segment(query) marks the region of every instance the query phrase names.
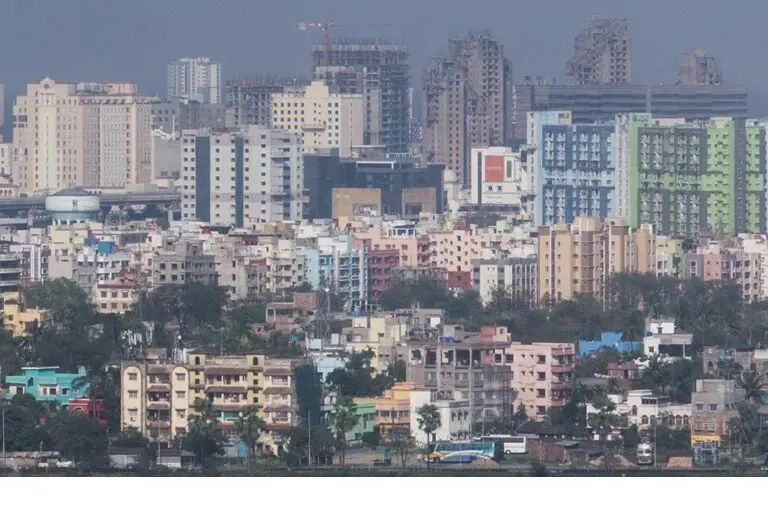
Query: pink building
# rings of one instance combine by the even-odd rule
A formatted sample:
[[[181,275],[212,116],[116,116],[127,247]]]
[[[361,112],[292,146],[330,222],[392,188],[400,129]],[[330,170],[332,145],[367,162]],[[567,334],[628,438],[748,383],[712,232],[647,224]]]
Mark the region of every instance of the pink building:
[[[529,419],[544,420],[550,408],[564,406],[570,397],[574,375],[575,347],[570,343],[540,343],[524,344],[520,342],[513,342],[505,350],[505,362],[513,371],[511,384],[516,393],[515,410],[520,404],[524,406]]]

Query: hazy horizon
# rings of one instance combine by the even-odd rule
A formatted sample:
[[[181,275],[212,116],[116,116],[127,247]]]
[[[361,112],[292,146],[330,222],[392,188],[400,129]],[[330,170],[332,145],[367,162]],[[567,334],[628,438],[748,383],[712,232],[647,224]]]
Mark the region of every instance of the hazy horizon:
[[[727,82],[749,86],[752,116],[767,112],[768,100],[761,88],[766,72],[759,51],[765,31],[762,22],[768,6],[755,0],[746,0],[733,4],[710,0],[692,0],[631,2],[614,0],[546,1],[517,5],[499,0],[479,0],[468,3],[452,2],[389,0],[386,4],[345,0],[296,0],[289,10],[283,2],[234,0],[220,3],[207,0],[133,0],[129,2],[106,2],[94,0],[69,0],[61,2],[0,0],[0,18],[4,21],[0,35],[0,83],[5,84],[7,108],[26,85],[47,76],[60,81],[135,81],[142,92],[165,96],[165,64],[181,56],[209,56],[222,64],[224,79],[242,74],[296,73],[309,75],[311,67],[310,46],[319,40],[318,31],[299,32],[297,22],[332,22],[359,26],[332,28],[331,38],[366,36],[400,40],[410,46],[412,86],[419,91],[422,73],[429,57],[438,55],[451,37],[461,36],[472,30],[488,29],[499,37],[516,76],[540,75],[564,81],[564,65],[571,53],[575,34],[592,16],[629,17],[632,33],[632,81],[640,84],[675,83],[681,56],[686,49],[700,45],[716,58]],[[359,27],[365,24],[398,23],[391,27]]]

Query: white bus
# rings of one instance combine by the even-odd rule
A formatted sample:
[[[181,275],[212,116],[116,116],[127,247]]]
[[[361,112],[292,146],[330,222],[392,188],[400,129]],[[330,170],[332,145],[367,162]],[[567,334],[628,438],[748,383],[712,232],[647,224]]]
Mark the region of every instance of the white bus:
[[[482,441],[492,441],[501,442],[503,445],[504,455],[520,454],[526,454],[528,451],[528,443],[526,437],[509,435],[496,434],[492,434],[478,438]]]

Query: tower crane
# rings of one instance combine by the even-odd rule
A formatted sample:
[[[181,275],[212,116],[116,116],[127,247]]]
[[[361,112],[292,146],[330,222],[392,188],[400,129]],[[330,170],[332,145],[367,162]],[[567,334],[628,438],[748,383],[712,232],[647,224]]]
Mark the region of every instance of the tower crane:
[[[302,22],[298,23],[299,30],[306,31],[309,29],[316,29],[320,30],[322,34],[323,54],[323,65],[327,68],[330,63],[329,59],[330,43],[330,29],[333,27],[383,27],[402,26],[402,23],[352,23],[348,24],[329,22],[311,23]]]

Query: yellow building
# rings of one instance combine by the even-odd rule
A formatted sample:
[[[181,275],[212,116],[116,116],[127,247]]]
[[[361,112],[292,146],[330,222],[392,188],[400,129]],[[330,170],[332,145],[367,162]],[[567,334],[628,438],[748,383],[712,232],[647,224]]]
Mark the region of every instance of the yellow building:
[[[603,222],[593,217],[576,217],[572,224],[560,224],[552,226],[539,226],[538,231],[538,300],[551,299],[555,301],[568,300],[581,293],[592,294],[597,300],[602,300],[606,284],[612,274],[624,272],[655,273],[656,239],[652,225],[644,224],[634,229],[621,219],[607,219]]]
[[[396,360],[395,347],[398,343],[404,341],[407,334],[407,324],[392,318],[387,314],[365,316],[353,318],[351,327],[344,328],[342,332],[345,337],[347,351],[352,352],[361,352],[370,348],[375,354],[370,366],[380,372],[386,369],[390,364]]]
[[[22,294],[17,292],[13,294],[8,294],[3,296],[3,305],[2,310],[4,327],[16,337],[22,337],[27,335],[35,323],[41,324],[46,318],[47,311],[33,308],[27,308],[23,300]]]
[[[368,397],[354,398],[354,402],[358,404],[375,404],[376,410],[376,425],[379,427],[382,438],[385,439],[389,436],[391,428],[402,427],[408,428],[410,423],[411,391],[418,387],[416,384],[409,382],[401,382],[395,384],[392,388],[387,390],[381,397]]]
[[[143,362],[125,362],[121,367],[121,429],[135,428],[149,438],[168,444],[177,436],[186,432],[196,399],[209,398],[219,420],[219,424],[226,438],[232,441],[237,439],[235,425],[245,407],[252,405],[258,407],[268,428],[259,441],[259,448],[276,454],[283,447],[285,430],[297,424],[297,411],[294,394],[293,367],[300,361],[266,358],[262,355],[224,356],[209,356],[195,351],[188,353],[183,361],[175,362],[166,358],[162,350],[150,350]]]

